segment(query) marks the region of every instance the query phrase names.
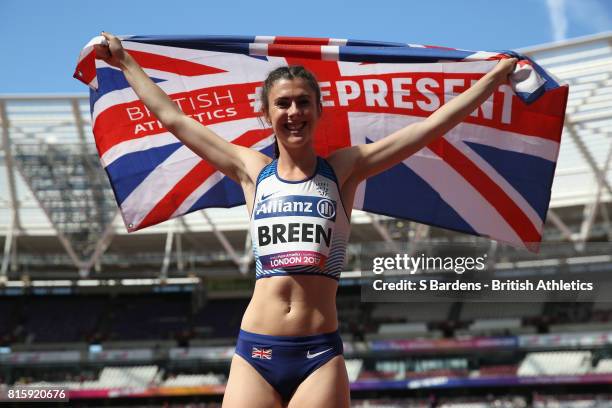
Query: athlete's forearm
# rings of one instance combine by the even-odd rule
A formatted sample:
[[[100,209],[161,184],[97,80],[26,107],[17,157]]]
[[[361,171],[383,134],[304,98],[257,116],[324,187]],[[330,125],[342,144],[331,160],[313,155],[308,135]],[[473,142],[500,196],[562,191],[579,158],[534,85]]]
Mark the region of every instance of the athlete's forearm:
[[[176,104],[165,94],[163,90],[152,81],[129,53],[126,50],[124,58],[120,62],[120,67],[124,74],[128,82],[132,88],[145,105],[165,127],[169,129],[173,127],[174,122],[182,113]]]
[[[361,180],[379,173],[403,160],[430,143],[453,128],[487,99],[498,86],[505,81],[508,74],[513,68],[515,60],[511,59],[499,63],[492,71],[488,73],[470,88],[444,105],[426,119],[401,129],[382,139],[370,144],[359,145],[347,150],[342,159],[347,162],[346,167],[352,169],[347,177],[353,177],[357,180]]]
[[[487,100],[497,87],[506,81],[507,72],[495,69],[488,73],[467,90],[452,99],[441,107],[424,121],[422,125],[427,128],[426,134],[428,141],[446,133],[457,125],[479,106]]]

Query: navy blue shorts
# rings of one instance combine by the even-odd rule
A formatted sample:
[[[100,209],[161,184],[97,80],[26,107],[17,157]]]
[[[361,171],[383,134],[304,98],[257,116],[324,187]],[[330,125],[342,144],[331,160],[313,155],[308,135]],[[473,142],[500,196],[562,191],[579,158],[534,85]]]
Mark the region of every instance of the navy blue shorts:
[[[343,345],[338,331],[332,333],[309,336],[294,337],[290,336],[274,336],[257,334],[240,330],[236,347],[236,353],[253,366],[260,374],[280,395],[284,401],[288,401],[301,382],[311,373],[334,357],[343,353]]]

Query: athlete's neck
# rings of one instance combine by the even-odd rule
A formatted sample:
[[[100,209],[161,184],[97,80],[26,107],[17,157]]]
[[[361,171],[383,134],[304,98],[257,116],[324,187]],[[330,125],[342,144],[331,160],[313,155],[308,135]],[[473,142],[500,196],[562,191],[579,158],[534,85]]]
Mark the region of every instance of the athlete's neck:
[[[298,181],[310,177],[315,172],[317,164],[317,157],[314,151],[304,152],[305,151],[297,152],[289,152],[285,150],[281,152],[277,165],[277,171],[281,179]]]

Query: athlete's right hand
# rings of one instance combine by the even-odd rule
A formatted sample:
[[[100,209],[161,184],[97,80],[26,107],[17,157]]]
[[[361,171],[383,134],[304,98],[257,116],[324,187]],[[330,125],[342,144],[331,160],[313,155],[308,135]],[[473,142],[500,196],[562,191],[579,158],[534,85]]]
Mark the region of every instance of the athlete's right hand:
[[[119,38],[109,33],[103,32],[100,34],[105,38],[107,43],[94,45],[94,48],[96,52],[96,58],[100,59],[112,66],[119,68],[121,67],[128,56],[128,53],[124,49]]]

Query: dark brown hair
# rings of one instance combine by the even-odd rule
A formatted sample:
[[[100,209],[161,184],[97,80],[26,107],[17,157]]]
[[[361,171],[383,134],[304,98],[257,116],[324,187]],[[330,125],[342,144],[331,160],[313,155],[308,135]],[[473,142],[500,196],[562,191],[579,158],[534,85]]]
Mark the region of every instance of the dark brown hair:
[[[264,80],[260,95],[262,107],[262,113],[266,116],[269,110],[269,102],[268,98],[270,90],[277,81],[283,79],[292,80],[298,78],[304,79],[310,88],[314,91],[316,100],[321,110],[321,92],[317,80],[313,74],[301,65],[296,65],[294,66],[285,66],[277,68],[269,73],[266,79]],[[275,137],[275,158],[279,157],[278,143]]]

